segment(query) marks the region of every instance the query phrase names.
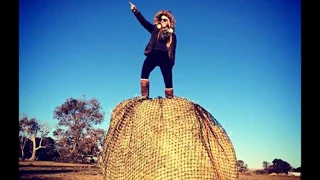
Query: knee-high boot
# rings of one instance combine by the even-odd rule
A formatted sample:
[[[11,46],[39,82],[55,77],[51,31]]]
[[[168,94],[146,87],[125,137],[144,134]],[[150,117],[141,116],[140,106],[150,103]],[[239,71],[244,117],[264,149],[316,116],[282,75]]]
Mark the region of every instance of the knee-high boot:
[[[149,80],[147,79],[142,79],[140,80],[141,88],[141,94],[143,99],[148,99],[149,97]]]

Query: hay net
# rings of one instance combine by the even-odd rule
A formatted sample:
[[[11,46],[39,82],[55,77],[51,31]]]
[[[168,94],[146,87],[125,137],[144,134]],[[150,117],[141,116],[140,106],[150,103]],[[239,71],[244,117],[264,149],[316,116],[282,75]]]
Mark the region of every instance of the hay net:
[[[102,157],[102,166],[105,180],[143,180],[184,179],[237,180],[239,177],[236,161],[236,155],[232,144],[226,132],[213,116],[207,111],[199,105],[184,98],[176,97],[171,99],[159,98],[144,100],[136,98],[126,100],[118,104],[112,112],[110,124],[103,150]]]

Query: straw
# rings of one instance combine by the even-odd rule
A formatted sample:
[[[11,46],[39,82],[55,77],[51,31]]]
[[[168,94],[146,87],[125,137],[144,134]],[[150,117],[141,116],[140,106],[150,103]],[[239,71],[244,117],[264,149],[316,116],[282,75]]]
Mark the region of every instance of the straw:
[[[238,180],[239,176],[236,161],[236,155],[231,141],[223,128],[211,114],[198,104],[192,102],[185,98],[175,97],[171,99],[158,98],[143,100],[136,98],[126,100],[119,103],[112,112],[110,124],[105,142],[102,158],[102,163],[105,180],[164,180],[169,179],[186,180],[191,179]]]

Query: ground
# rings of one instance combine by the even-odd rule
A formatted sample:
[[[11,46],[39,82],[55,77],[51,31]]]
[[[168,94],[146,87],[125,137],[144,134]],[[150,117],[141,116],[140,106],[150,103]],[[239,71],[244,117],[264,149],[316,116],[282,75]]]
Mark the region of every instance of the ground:
[[[102,172],[101,168],[94,164],[78,164],[62,163],[46,161],[38,161],[30,162],[26,161],[22,162],[22,160],[19,164],[19,174],[20,180],[103,180]],[[240,180],[300,180],[300,177],[279,176],[261,175],[255,175],[251,173],[251,175],[240,175]]]

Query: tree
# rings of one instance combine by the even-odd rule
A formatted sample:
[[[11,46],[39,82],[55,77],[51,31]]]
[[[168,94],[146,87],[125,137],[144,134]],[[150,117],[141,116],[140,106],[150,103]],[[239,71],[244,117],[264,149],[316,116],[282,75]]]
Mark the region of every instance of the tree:
[[[37,160],[47,161],[56,160],[59,156],[59,155],[55,147],[55,140],[50,137],[45,137],[44,139],[43,137],[42,144],[47,148],[42,148],[38,150],[37,149],[36,156]],[[36,143],[39,144],[41,140],[40,138],[36,138]]]
[[[268,174],[269,172],[269,167],[271,163],[266,161],[264,161],[262,162],[263,166],[262,164],[265,174]]]
[[[49,132],[49,125],[45,124],[39,124],[38,120],[34,118],[29,118],[25,115],[24,115],[20,118],[19,123],[20,145],[21,152],[22,156],[22,159],[24,159],[24,149],[27,142],[29,139],[32,143],[32,147],[33,146],[32,150],[32,154],[29,160],[32,161],[35,159],[36,151],[41,148],[45,148],[45,146],[42,146],[42,140]],[[37,148],[36,142],[36,138],[39,134],[40,133],[41,140]]]
[[[243,162],[245,161],[241,160],[237,160],[237,165],[239,172],[244,173],[248,170],[248,165]]]
[[[54,136],[57,137],[57,143],[59,150],[64,161],[75,161],[79,159],[82,155],[87,153],[93,148],[87,148],[93,144],[88,144],[88,146],[83,146],[83,144],[87,144],[86,138],[90,137],[94,131],[95,133],[93,126],[102,123],[104,119],[104,113],[102,109],[98,100],[93,98],[89,100],[85,99],[79,99],[69,98],[61,105],[55,108],[54,113],[54,119],[57,119],[59,122],[57,128],[54,132]]]
[[[293,172],[301,172],[301,167],[297,167],[299,168],[293,168]]]
[[[87,132],[86,136],[84,138],[81,142],[80,146],[85,156],[86,155],[92,155],[96,156],[99,154],[103,147],[105,138],[106,136],[106,131],[102,129],[91,129],[91,130]]]
[[[288,173],[288,170],[289,172],[292,168],[291,166],[288,162],[281,160],[283,159],[275,159],[271,162],[273,163],[272,167],[273,167],[272,171],[276,173]]]
[[[27,117],[28,116],[24,115],[20,118],[19,123],[19,138],[21,154],[21,157],[24,161],[25,155],[24,150],[27,142],[29,139],[29,134],[31,130],[35,125],[34,126],[35,121],[34,120],[30,121]]]
[[[34,160],[36,156],[36,151],[40,149],[41,148],[46,148],[46,146],[42,146],[42,142],[44,137],[47,136],[50,130],[50,126],[47,124],[38,124],[38,126],[37,131],[33,134],[31,135],[30,139],[32,142],[33,146],[32,150],[33,149],[31,158],[28,160]],[[40,133],[40,141],[38,147],[36,145],[36,138],[38,133]]]

